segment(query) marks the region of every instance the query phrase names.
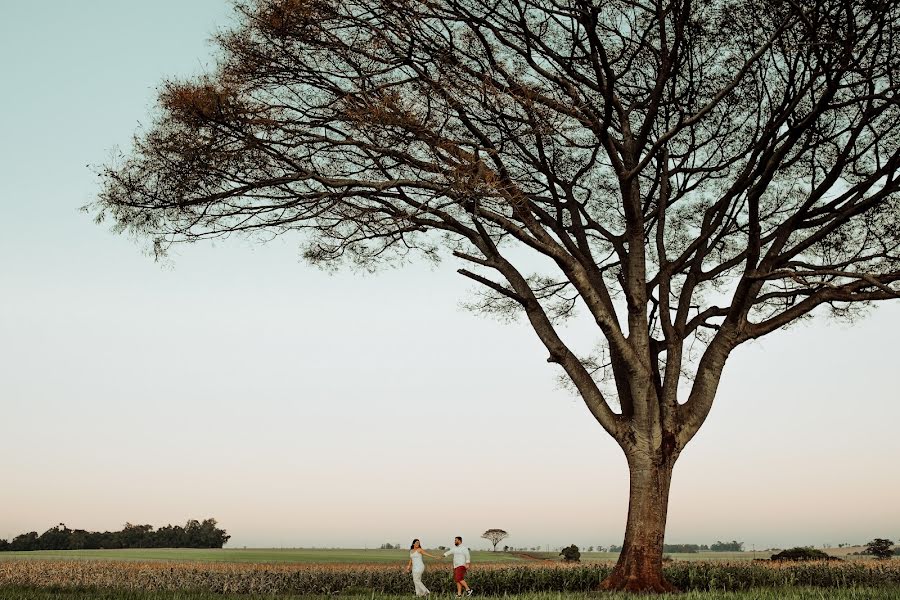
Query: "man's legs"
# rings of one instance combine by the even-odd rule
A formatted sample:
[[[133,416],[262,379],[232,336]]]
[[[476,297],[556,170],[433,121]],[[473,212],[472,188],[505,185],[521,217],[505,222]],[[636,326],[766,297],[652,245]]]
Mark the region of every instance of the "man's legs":
[[[465,567],[461,566],[454,568],[454,579],[456,583],[457,589],[457,598],[462,596],[463,587],[466,589],[467,593],[472,594],[465,580],[465,574],[466,572]]]

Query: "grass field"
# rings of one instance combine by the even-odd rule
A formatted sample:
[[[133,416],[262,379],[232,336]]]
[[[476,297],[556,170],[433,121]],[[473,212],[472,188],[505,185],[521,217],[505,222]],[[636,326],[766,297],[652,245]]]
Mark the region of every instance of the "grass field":
[[[409,550],[349,549],[122,549],[118,550],[77,550],[10,552],[0,552],[0,560],[70,560],[79,559],[92,560],[181,561],[252,563],[349,564],[369,563],[374,564],[387,564],[405,562],[409,557]],[[473,563],[513,563],[527,561],[528,559],[501,552],[472,551]],[[441,551],[429,550],[433,554]]]

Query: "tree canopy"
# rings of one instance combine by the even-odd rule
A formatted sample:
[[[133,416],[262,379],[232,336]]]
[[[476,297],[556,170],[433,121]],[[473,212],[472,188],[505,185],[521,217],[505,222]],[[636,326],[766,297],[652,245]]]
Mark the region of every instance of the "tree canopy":
[[[330,267],[346,263],[370,270],[393,260],[459,260],[458,272],[481,286],[473,306],[489,313],[521,313],[597,421],[619,443],[628,458],[633,484],[624,552],[610,584],[665,590],[660,565],[671,468],[711,409],[725,362],[733,348],[825,309],[850,318],[868,303],[900,296],[900,114],[898,102],[900,4],[890,1],[692,0],[257,0],[238,4],[239,24],[216,37],[222,53],[216,70],[192,80],[165,82],[153,125],[136,137],[133,150],[102,169],[102,191],[91,210],[120,230],[151,239],[160,254],[173,243],[243,233],[264,238],[296,232],[309,262]],[[557,327],[578,308],[596,324],[598,351],[589,357],[574,352]]]
[[[126,522],[122,530],[111,532],[96,532],[70,528],[62,523],[45,531],[39,535],[35,532],[24,533],[16,536],[10,541],[0,539],[0,551],[67,550],[93,549],[150,548],[221,548],[231,537],[225,530],[218,527],[214,517],[201,521],[190,519],[183,527],[178,525],[166,525],[155,530],[152,525],[134,525]]]
[[[504,539],[506,539],[509,535],[505,530],[499,529],[493,528],[495,529],[489,529],[484,532],[481,537],[488,540],[492,543],[494,552],[496,550],[497,544]]]

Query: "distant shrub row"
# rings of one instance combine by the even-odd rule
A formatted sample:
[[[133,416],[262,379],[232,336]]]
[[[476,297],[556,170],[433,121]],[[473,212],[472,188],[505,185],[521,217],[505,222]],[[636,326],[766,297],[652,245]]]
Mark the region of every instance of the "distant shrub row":
[[[168,525],[155,530],[152,525],[133,525],[127,522],[121,531],[109,532],[93,532],[77,529],[70,529],[63,524],[51,528],[39,535],[35,531],[19,535],[9,541],[0,539],[0,551],[70,550],[91,549],[156,548],[221,548],[230,538],[226,531],[218,528],[216,520],[211,518],[203,521],[189,520],[184,527]]]
[[[718,541],[710,545],[704,544],[664,544],[663,553],[688,553],[711,552],[740,552],[744,551],[744,542],[733,540],[729,542]],[[623,547],[619,545],[612,545],[607,547],[598,546],[596,551],[621,552]],[[595,547],[591,546],[586,550],[593,551]]]

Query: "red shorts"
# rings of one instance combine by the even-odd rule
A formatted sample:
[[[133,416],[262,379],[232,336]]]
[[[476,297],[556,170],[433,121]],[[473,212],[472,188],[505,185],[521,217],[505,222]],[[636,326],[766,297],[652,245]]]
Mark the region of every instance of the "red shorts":
[[[453,571],[454,575],[454,582],[460,582],[464,580],[467,570],[465,566],[458,566],[460,567],[455,567]]]

